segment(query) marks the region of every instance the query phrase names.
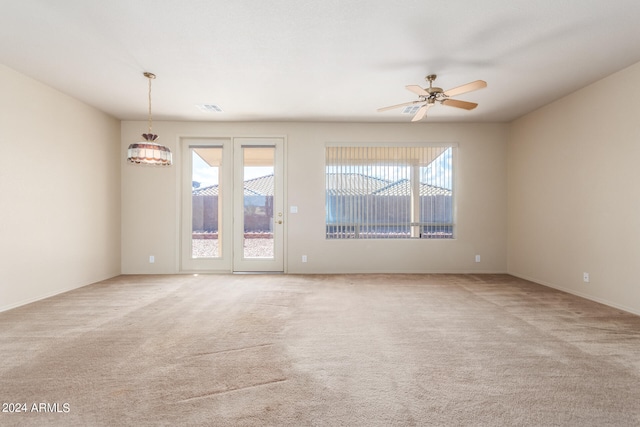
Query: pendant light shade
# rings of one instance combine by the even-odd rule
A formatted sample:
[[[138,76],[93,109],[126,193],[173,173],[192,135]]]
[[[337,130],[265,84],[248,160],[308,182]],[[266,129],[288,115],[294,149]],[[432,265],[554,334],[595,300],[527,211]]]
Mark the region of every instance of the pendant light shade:
[[[145,72],[144,75],[148,80],[148,133],[142,134],[144,141],[130,144],[128,148],[127,159],[130,163],[139,164],[163,165],[168,166],[172,164],[172,154],[169,148],[154,142],[159,136],[152,133],[151,93],[151,80],[157,78],[153,73]]]

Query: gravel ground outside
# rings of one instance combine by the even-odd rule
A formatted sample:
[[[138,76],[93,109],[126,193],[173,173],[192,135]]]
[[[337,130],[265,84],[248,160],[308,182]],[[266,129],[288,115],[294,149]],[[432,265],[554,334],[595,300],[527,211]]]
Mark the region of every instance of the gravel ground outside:
[[[244,239],[245,255],[246,258],[270,258],[274,256],[273,245],[273,238],[250,238],[248,239]],[[219,239],[192,239],[192,255],[194,258],[217,257],[219,256]]]

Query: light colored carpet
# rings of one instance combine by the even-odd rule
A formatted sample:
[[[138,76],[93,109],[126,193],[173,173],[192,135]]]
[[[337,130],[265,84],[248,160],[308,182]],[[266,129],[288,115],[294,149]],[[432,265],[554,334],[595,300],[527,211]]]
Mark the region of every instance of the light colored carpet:
[[[640,317],[505,275],[266,275],[122,276],[0,314],[0,400],[5,403],[26,403],[28,413],[0,413],[0,425],[112,426],[117,425],[307,426],[555,426],[617,426],[640,425]],[[34,403],[48,403],[50,412],[31,412]]]

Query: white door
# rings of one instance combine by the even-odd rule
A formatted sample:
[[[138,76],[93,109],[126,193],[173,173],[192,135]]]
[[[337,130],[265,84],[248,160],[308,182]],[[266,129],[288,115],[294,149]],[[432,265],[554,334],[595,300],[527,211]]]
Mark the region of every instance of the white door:
[[[284,272],[284,223],[285,219],[283,197],[283,138],[235,138],[234,143],[234,191],[233,270],[239,272]]]
[[[233,144],[231,139],[201,138],[182,138],[182,191],[180,265],[182,271],[206,272],[211,271],[228,271],[232,270],[233,252]]]

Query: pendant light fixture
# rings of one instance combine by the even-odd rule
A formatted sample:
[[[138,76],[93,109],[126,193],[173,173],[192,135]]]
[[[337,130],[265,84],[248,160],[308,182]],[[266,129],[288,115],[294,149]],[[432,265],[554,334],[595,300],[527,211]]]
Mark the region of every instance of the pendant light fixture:
[[[148,133],[142,134],[144,141],[130,144],[128,148],[128,155],[127,160],[132,163],[137,164],[165,165],[168,166],[172,164],[172,154],[169,148],[154,142],[159,136],[152,133],[151,93],[151,81],[156,78],[155,74],[148,72],[142,73],[148,80]]]

